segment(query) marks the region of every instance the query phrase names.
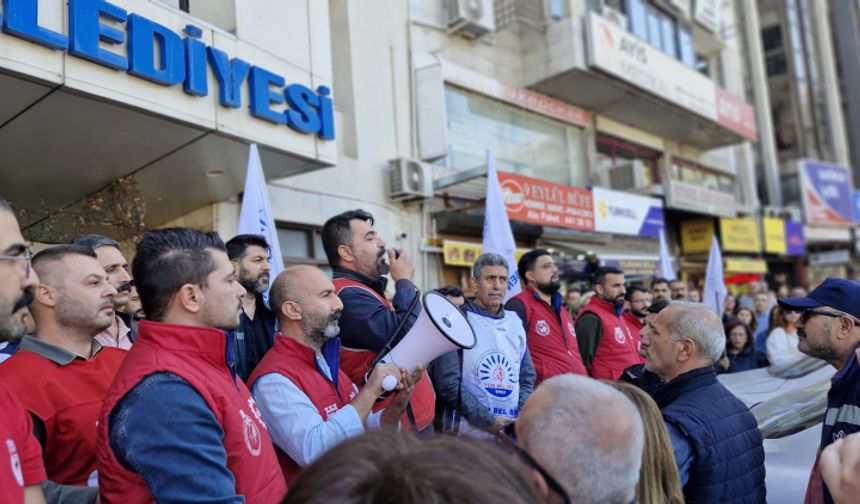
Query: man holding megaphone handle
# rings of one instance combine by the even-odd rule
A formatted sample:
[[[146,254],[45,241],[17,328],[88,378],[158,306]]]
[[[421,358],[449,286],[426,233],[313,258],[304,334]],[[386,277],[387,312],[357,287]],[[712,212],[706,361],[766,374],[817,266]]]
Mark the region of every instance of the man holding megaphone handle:
[[[324,272],[312,266],[296,266],[283,271],[274,281],[270,293],[270,303],[279,320],[281,331],[276,334],[275,343],[247,381],[277,449],[278,459],[288,485],[308,465],[325,452],[347,438],[363,433],[365,429],[399,428],[399,423],[415,384],[423,375],[423,366],[410,376],[407,371],[392,364],[377,364],[360,391],[339,367],[340,343],[338,339],[340,317],[343,305],[335,293],[335,287]],[[385,408],[375,413],[371,411],[377,399],[383,392],[383,381],[390,376],[396,380],[395,392]]]

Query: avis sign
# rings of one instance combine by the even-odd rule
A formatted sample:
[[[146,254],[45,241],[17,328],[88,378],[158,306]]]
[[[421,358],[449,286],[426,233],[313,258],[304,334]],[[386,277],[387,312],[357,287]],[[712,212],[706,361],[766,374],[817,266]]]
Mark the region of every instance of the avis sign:
[[[590,231],[594,229],[593,198],[588,190],[563,185],[506,172],[497,172],[508,219],[528,223]]]

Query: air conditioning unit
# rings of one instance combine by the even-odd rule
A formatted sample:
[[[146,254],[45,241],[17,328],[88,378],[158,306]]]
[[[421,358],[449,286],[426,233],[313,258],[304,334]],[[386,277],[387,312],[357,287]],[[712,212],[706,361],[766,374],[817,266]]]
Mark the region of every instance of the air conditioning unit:
[[[403,201],[432,198],[434,194],[432,167],[422,162],[406,158],[399,158],[389,161],[386,177],[389,197],[396,201]]]
[[[621,12],[615,9],[605,5],[603,7],[603,16],[606,20],[615,25],[625,30],[629,29],[628,28],[627,22],[627,17]]]
[[[598,185],[618,190],[635,189],[641,189],[648,185],[649,179],[646,175],[646,165],[640,160],[633,160],[630,162],[614,166],[610,168],[602,170],[596,173],[597,183]]]
[[[472,39],[477,39],[495,30],[495,24],[493,0],[446,0],[448,7],[448,29],[449,33],[456,33]]]

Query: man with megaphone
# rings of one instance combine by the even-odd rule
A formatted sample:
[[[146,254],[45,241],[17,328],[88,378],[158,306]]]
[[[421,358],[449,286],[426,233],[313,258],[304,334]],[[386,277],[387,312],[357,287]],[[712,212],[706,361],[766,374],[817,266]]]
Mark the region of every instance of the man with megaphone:
[[[399,422],[415,384],[423,376],[424,367],[420,365],[413,375],[393,364],[379,364],[372,370],[364,387],[360,391],[339,367],[340,342],[337,337],[343,304],[335,293],[335,287],[324,272],[312,266],[296,266],[283,271],[274,281],[269,294],[270,304],[280,323],[281,331],[276,334],[274,346],[266,354],[249,378],[248,383],[274,442],[279,461],[288,485],[308,465],[325,452],[347,438],[361,434],[368,428],[399,428]],[[387,407],[376,413],[370,413],[376,401],[383,392],[383,380],[392,375],[396,381],[395,391]]]
[[[509,276],[507,262],[504,257],[493,253],[484,253],[476,260],[469,286],[475,291],[475,297],[467,299],[464,308],[469,322],[474,330],[477,342],[473,347],[442,355],[433,362],[435,384],[441,401],[446,403],[442,421],[442,429],[488,438],[504,426],[517,418],[520,410],[533,390],[536,374],[527,346],[526,333],[521,320],[515,312],[504,310],[503,305]]]

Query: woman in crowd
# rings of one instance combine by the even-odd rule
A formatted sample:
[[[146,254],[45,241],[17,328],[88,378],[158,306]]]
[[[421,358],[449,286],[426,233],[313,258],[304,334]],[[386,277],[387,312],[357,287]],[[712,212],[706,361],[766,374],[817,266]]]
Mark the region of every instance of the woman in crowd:
[[[724,302],[724,307],[723,320],[724,324],[728,318],[733,317],[733,314],[736,307],[736,298],[732,294],[728,294]]]
[[[771,363],[775,365],[780,365],[792,362],[804,356],[798,349],[798,338],[796,325],[800,317],[800,313],[793,311],[785,311],[779,307],[775,307],[773,313],[773,321],[771,325],[771,330],[766,341],[767,356]]]
[[[726,338],[726,353],[728,361],[728,367],[725,372],[730,373],[765,367],[769,364],[766,356],[762,353],[754,349],[752,333],[749,327],[738,318],[732,317],[724,323]]]
[[[606,383],[614,387],[626,395],[636,406],[643,420],[645,438],[642,463],[639,480],[636,489],[636,502],[646,504],[683,504],[684,500],[680,484],[680,479],[670,439],[663,418],[657,405],[647,393],[635,386],[628,383],[606,381]]]
[[[745,324],[750,330],[751,334],[755,334],[757,330],[758,325],[754,310],[752,308],[743,306],[739,306],[735,311],[735,317]]]

